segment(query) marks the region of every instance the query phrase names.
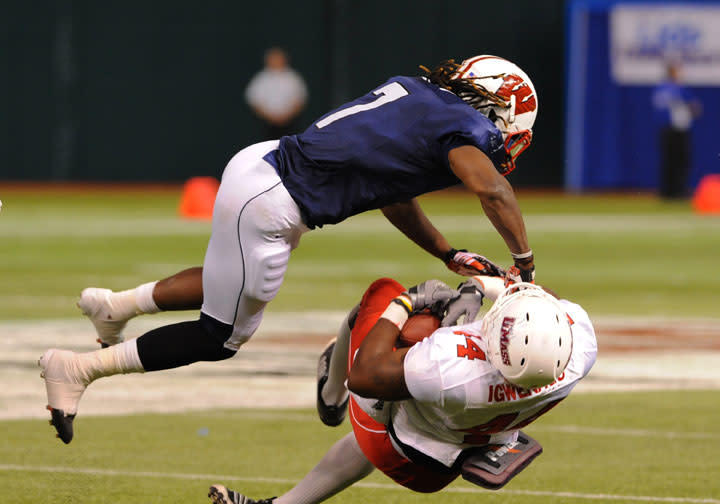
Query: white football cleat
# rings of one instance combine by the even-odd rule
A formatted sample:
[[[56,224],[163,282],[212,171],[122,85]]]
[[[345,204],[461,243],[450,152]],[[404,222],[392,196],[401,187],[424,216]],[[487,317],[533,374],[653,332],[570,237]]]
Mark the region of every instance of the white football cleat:
[[[77,305],[93,324],[98,335],[97,341],[103,348],[123,342],[125,338],[122,332],[130,317],[121,316],[118,311],[117,307],[113,306],[111,295],[114,292],[109,289],[89,287],[83,290]]]
[[[47,408],[51,413],[50,424],[54,426],[60,439],[67,444],[73,439],[73,421],[77,413],[79,401],[87,386],[86,382],[77,375],[75,363],[75,353],[71,351],[55,349],[49,349],[41,356],[37,363],[42,368],[41,375],[45,382],[48,401]]]

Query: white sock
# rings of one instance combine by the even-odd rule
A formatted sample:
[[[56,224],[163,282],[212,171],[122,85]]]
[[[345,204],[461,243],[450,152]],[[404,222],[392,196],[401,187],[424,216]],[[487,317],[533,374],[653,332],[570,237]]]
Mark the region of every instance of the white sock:
[[[334,444],[323,458],[308,474],[289,491],[276,499],[273,504],[313,504],[321,502],[370,474],[374,467],[363,454],[352,432],[351,432]]]
[[[329,362],[328,379],[321,392],[322,398],[326,405],[339,405],[343,403],[348,395],[348,391],[346,386],[350,332],[350,319],[354,317],[357,313],[358,305],[348,313],[341,324],[338,332],[335,346]]]
[[[75,358],[73,364],[75,376],[86,385],[99,378],[119,374],[124,374],[136,372],[145,372],[138,354],[136,339],[132,339],[103,349],[91,352],[75,354]]]
[[[150,314],[156,313],[160,311],[153,298],[153,293],[155,285],[159,282],[154,281],[152,282],[146,283],[139,286],[134,289],[135,293],[135,301],[141,313]]]
[[[116,292],[114,291],[110,292],[109,297],[110,310],[113,316],[117,320],[127,320],[141,314],[147,314],[156,313],[160,311],[153,299],[152,294],[156,281],[143,284],[135,288]]]

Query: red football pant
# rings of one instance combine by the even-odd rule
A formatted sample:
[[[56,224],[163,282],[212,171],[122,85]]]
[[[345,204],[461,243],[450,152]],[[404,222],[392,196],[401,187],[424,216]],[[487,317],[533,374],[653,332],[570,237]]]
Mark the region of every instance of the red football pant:
[[[364,412],[351,397],[349,403],[350,419],[356,439],[364,454],[373,465],[399,484],[414,491],[428,493],[439,491],[458,477],[459,473],[447,475],[437,473],[423,466],[414,463],[399,454],[392,445],[386,426],[376,421]],[[377,321],[393,298],[406,290],[400,283],[388,278],[382,278],[372,283],[363,296],[355,324],[351,334],[348,364],[352,367],[353,358],[365,337]]]

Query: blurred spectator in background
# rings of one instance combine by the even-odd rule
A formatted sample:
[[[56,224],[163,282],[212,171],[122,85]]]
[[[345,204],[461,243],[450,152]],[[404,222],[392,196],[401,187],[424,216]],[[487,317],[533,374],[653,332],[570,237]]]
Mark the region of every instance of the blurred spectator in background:
[[[265,67],[252,78],[245,91],[246,99],[255,114],[265,126],[263,134],[263,140],[277,139],[283,136],[296,133],[296,119],[305,106],[307,99],[307,89],[304,81],[300,75],[289,66],[287,54],[281,48],[269,48],[265,54]]]
[[[690,160],[691,142],[690,131],[693,120],[701,114],[701,104],[681,82],[680,66],[677,62],[672,61],[667,64],[667,73],[666,80],[655,88],[652,99],[659,126],[658,138],[660,151],[660,197],[665,198],[681,198],[687,196],[687,184],[690,168]]]

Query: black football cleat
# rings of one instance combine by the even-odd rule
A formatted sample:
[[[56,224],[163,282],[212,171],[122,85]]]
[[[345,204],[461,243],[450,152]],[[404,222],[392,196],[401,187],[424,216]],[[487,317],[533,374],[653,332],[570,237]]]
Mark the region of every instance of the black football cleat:
[[[336,343],[335,337],[327,345],[319,357],[317,375],[317,396],[316,403],[318,414],[321,420],[325,425],[333,427],[338,426],[343,422],[347,411],[349,396],[339,405],[329,405],[325,404],[321,393],[324,386],[328,379],[330,359]]]
[[[56,436],[66,444],[68,444],[72,441],[74,433],[73,430],[73,422],[76,415],[65,415],[64,410],[55,409],[48,405],[47,408],[51,414],[51,420],[48,422],[55,428],[57,432]]]
[[[211,499],[213,504],[272,504],[276,497],[269,498],[269,499],[255,500],[249,498],[237,492],[231,490],[220,484],[217,484],[210,487],[208,495]]]

